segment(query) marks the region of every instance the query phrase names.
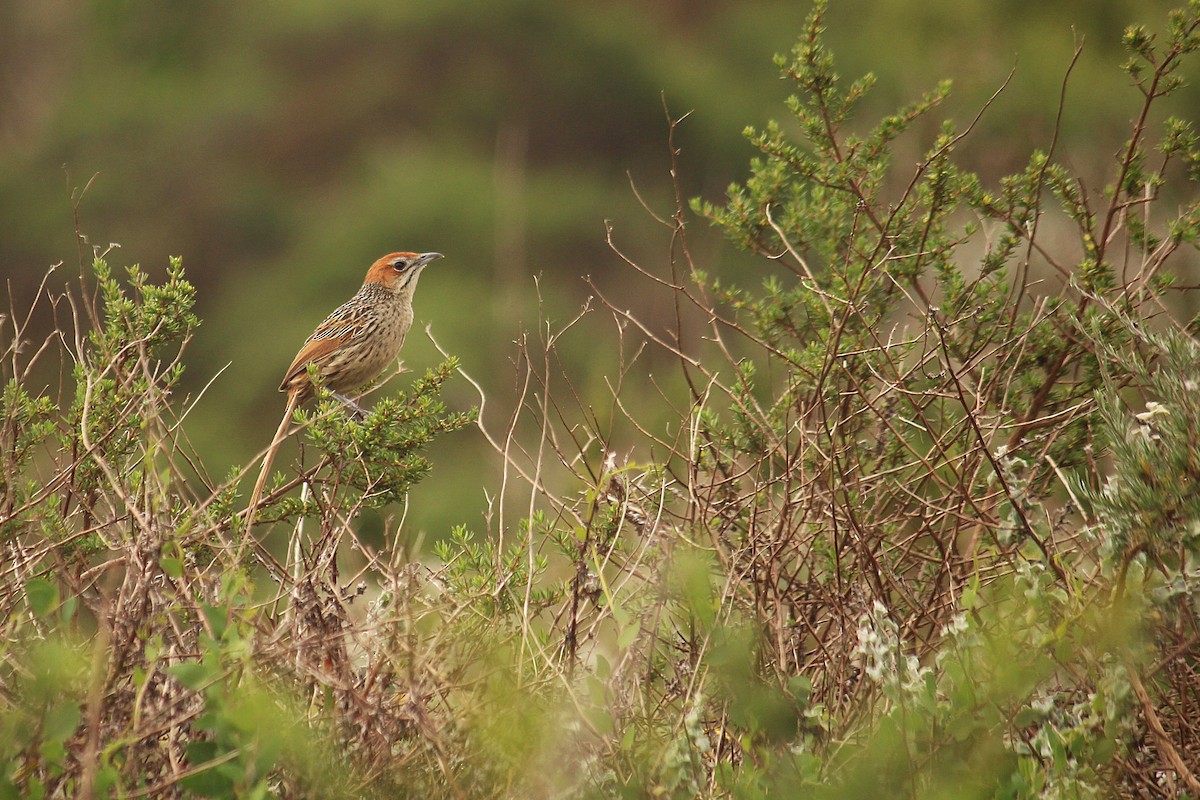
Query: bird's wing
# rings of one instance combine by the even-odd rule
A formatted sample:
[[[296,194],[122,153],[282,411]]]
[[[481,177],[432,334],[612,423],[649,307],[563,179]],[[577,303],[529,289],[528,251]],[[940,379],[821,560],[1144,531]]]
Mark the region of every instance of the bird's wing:
[[[348,305],[337,310],[321,323],[297,354],[280,385],[280,391],[288,391],[297,378],[306,374],[309,362],[320,364],[331,357],[361,332],[363,322],[361,314],[355,312],[359,310]]]

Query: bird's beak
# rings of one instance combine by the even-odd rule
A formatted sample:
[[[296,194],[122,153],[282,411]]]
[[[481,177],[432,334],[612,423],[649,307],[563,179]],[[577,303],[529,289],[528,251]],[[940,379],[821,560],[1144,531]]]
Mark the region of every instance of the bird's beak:
[[[435,252],[422,253],[415,262],[414,266],[423,266],[437,259],[444,258],[443,254]]]

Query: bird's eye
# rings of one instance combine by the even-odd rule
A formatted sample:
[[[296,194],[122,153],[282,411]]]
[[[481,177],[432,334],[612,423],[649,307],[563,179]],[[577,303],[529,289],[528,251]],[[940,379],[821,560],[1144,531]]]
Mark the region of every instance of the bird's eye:
[[[407,262],[405,260],[401,259],[394,262],[392,266],[398,272],[403,270],[407,266]]]

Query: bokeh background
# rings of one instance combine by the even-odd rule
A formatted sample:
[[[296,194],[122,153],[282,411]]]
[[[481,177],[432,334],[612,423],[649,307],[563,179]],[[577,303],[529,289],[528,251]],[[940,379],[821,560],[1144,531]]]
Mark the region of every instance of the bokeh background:
[[[582,275],[653,324],[668,312],[606,245],[606,221],[624,253],[651,264],[665,260],[668,234],[640,204],[633,187],[657,213],[673,210],[664,102],[674,116],[692,112],[678,131],[679,180],[686,196],[719,200],[754,155],[741,130],[788,116],[782,102],[790,91],[771,61],[797,41],[809,3],[744,0],[496,0],[289,0],[197,0],[185,4],[136,0],[0,0],[0,268],[18,309],[27,305],[49,265],[66,262],[49,285],[67,284],[78,260],[71,196],[80,194],[79,221],[91,244],[119,243],[109,262],[163,274],[169,255],[180,255],[199,290],[202,325],[189,352],[190,387],[195,392],[226,365],[188,421],[189,437],[217,479],[267,445],[282,408],[279,375],[316,322],[353,292],[370,260],[393,249],[439,250],[448,256],[425,273],[417,299],[418,322],[403,355],[409,369],[422,370],[440,360],[423,325],[486,387],[493,420],[501,425],[513,402],[513,343],[542,316],[561,322],[575,313],[590,293]],[[874,71],[880,82],[863,109],[862,124],[915,98],[944,78],[955,79],[954,95],[941,113],[965,125],[1014,68],[1016,73],[959,159],[989,180],[1021,167],[1032,148],[1048,146],[1064,73],[1078,41],[1086,44],[1069,86],[1058,154],[1098,190],[1137,106],[1137,94],[1119,68],[1121,31],[1135,20],[1161,31],[1170,3],[1151,0],[835,0],[828,16],[829,38],[844,77]],[[484,531],[487,492],[494,488],[497,460],[470,429],[437,444],[432,476],[414,491],[406,527],[436,539],[458,524]],[[616,351],[601,314],[563,341],[564,360],[583,396],[601,403]],[[693,251],[701,267],[753,283],[763,265],[733,251],[703,220],[692,218]],[[458,409],[477,403],[469,386],[458,380],[446,397]]]

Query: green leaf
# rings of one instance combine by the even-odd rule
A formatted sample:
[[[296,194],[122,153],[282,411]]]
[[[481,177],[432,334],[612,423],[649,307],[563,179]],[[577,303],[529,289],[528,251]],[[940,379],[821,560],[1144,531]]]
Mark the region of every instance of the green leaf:
[[[625,650],[632,646],[637,639],[640,632],[640,624],[630,623],[622,627],[618,634],[617,644],[619,649]]]
[[[204,797],[231,797],[233,792],[234,782],[229,776],[215,769],[205,769],[180,781],[181,786],[194,794]],[[206,741],[188,743],[185,753],[192,767],[200,767],[218,756],[218,748],[216,742]]]
[[[229,613],[227,608],[214,606],[207,603],[203,603],[202,608],[205,617],[212,629],[214,638],[220,640],[223,636],[228,625]]]
[[[43,734],[47,739],[60,742],[64,741],[74,734],[81,717],[81,712],[78,704],[71,702],[66,702],[52,708],[46,713],[43,719]]]
[[[216,670],[209,666],[200,662],[190,661],[172,665],[165,671],[186,687],[193,690],[200,690],[213,681],[216,676]]]
[[[609,662],[603,655],[597,654],[595,657],[595,675],[602,680],[607,680],[611,674],[611,666]]]
[[[32,613],[39,618],[45,619],[58,605],[59,597],[57,585],[45,579],[39,578],[33,578],[26,582],[26,593]]]
[[[587,716],[590,722],[602,735],[607,736],[611,735],[614,730],[614,724],[611,712],[604,708],[598,707],[593,707],[586,710]]]
[[[103,765],[96,771],[94,786],[95,795],[100,797],[119,796],[112,789],[118,784],[120,777],[118,770],[113,765]]]
[[[165,556],[159,559],[159,565],[168,576],[175,579],[181,578],[183,573],[183,564],[181,559],[176,557],[169,557]]]
[[[798,674],[790,677],[787,682],[788,692],[798,701],[802,704],[807,704],[811,696],[812,690],[812,682],[807,676]]]
[[[1015,717],[1013,723],[1016,728],[1023,728],[1032,725],[1042,720],[1045,715],[1041,712],[1029,707],[1025,707],[1020,710]]]

